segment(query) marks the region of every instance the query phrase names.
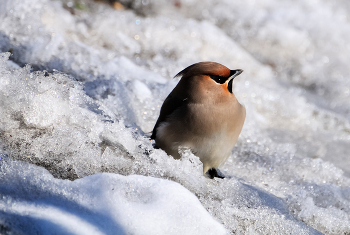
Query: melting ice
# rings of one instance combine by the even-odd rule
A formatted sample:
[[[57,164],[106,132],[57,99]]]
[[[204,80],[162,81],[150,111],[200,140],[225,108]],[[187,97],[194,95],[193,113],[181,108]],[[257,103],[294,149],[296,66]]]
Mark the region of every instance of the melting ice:
[[[277,0],[252,1],[177,0],[171,1],[123,1],[114,8],[105,2],[56,0],[3,0],[0,4],[0,124],[0,234],[270,234],[350,234],[350,78],[350,25],[349,20],[350,6],[347,1],[330,2],[323,0],[306,1]],[[182,160],[175,160],[159,149],[154,149],[147,135],[157,119],[162,102],[179,80],[171,78],[186,66],[201,61],[216,61],[232,69],[244,69],[244,73],[234,81],[234,93],[247,110],[247,119],[240,137],[227,162],[220,168],[227,178],[211,180],[202,176],[202,165],[198,158],[186,150],[181,150]]]

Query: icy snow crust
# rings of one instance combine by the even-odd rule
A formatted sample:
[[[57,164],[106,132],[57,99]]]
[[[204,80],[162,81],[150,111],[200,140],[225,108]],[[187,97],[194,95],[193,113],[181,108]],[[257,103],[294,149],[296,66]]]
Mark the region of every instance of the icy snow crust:
[[[350,234],[350,162],[349,157],[350,135],[350,66],[350,24],[347,17],[350,11],[348,2],[274,0],[254,1],[135,1],[129,9],[117,11],[107,4],[87,1],[78,2],[39,0],[3,0],[0,4],[0,48],[2,53],[0,61],[0,234],[257,234]],[[234,93],[247,110],[247,119],[240,137],[227,162],[220,168],[227,178],[211,180],[202,175],[202,165],[198,158],[185,149],[181,150],[182,160],[175,160],[160,149],[154,149],[146,133],[152,130],[162,102],[179,80],[170,79],[183,68],[198,61],[216,61],[234,69],[244,69],[244,73],[235,79]]]

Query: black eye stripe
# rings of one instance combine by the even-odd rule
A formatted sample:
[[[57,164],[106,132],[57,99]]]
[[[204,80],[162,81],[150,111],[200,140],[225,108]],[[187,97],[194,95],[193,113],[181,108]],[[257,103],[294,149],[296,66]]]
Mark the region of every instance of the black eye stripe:
[[[228,77],[224,77],[216,75],[210,75],[210,78],[214,80],[216,82],[220,84],[223,84],[227,81]]]

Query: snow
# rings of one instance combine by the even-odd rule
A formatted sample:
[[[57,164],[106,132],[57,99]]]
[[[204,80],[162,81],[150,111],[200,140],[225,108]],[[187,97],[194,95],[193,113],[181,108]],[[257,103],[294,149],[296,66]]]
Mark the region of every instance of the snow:
[[[349,59],[350,53],[350,25],[348,19],[350,5],[345,1],[330,2],[325,0],[301,1],[284,0],[242,1],[189,0],[164,2],[160,1],[121,2],[130,9],[116,10],[106,3],[90,1],[18,0],[3,0],[0,4],[0,62],[0,234],[237,234],[350,234],[350,98]],[[244,73],[235,79],[233,90],[238,99],[247,108],[247,119],[236,146],[225,164],[219,168],[227,178],[211,180],[202,175],[202,164],[197,157],[184,148],[180,150],[182,158],[177,161],[159,149],[154,149],[147,133],[151,131],[157,119],[162,102],[179,80],[171,78],[189,64],[207,60],[221,63],[232,69],[243,69]]]
[[[28,234],[55,234],[59,233],[64,234],[175,234],[181,233],[186,234],[226,234],[223,226],[212,218],[193,194],[179,184],[171,181],[138,175],[126,176],[108,173],[100,173],[73,181],[55,179],[47,170],[26,163],[9,161],[2,165],[3,174],[0,191],[2,195],[0,205],[2,217],[2,222],[7,222],[20,228],[26,224],[30,224],[29,229],[26,225],[22,232]]]

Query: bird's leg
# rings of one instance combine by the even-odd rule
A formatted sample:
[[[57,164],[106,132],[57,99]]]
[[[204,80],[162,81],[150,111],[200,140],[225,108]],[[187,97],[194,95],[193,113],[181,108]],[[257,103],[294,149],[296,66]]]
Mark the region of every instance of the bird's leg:
[[[220,178],[222,179],[226,177],[221,174],[218,174],[218,170],[214,168],[212,168],[210,169],[206,172],[206,175],[211,179],[215,178],[214,177]]]
[[[156,149],[160,149],[160,147],[159,147],[155,144],[153,144],[153,148]]]

